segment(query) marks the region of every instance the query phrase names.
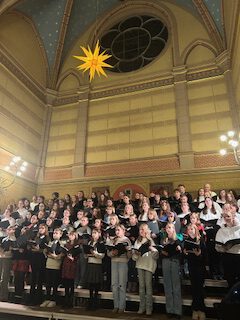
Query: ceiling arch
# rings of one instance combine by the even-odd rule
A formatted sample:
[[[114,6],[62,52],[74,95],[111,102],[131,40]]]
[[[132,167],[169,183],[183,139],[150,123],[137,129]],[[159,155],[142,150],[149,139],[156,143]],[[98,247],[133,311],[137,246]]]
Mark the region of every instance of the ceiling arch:
[[[2,0],[0,3],[0,14],[7,10],[17,10],[32,20],[43,42],[50,70],[50,75],[52,78],[52,88],[56,83],[60,68],[62,63],[75,42],[86,30],[94,22],[103,14],[117,6],[124,6],[129,0],[122,1],[118,0],[27,0]],[[217,44],[220,52],[223,47],[220,42],[224,35],[222,16],[222,0],[156,0],[163,3],[171,2],[188,11],[203,22],[211,34],[213,34],[213,39]]]

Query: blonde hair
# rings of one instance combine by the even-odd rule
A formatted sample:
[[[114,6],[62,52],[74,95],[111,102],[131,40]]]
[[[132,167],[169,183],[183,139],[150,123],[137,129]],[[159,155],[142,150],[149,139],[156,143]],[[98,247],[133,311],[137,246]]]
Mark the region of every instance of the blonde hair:
[[[116,228],[119,228],[123,230],[124,232],[125,235],[125,230],[126,230],[125,226],[122,224],[118,224]],[[114,245],[117,241],[118,237],[116,236],[115,236],[113,241]]]
[[[171,241],[169,240],[175,240],[173,241],[177,240],[177,236],[175,226],[173,223],[169,222],[166,224],[166,228],[165,228],[166,230],[168,226],[174,227],[173,228],[173,237],[171,238],[170,239],[167,233],[165,240],[164,238],[164,243],[167,243]]]
[[[112,214],[115,214],[115,207],[111,206],[107,206],[105,210],[107,213],[107,209],[111,209],[112,210]]]
[[[201,223],[199,213],[195,212],[191,212],[193,213],[190,213],[190,220],[191,222],[191,217],[194,217],[194,215],[197,219],[197,223],[195,224],[200,225],[201,225]]]
[[[120,228],[125,232],[126,229],[124,225],[122,224],[118,224],[118,226],[116,227]]]
[[[119,225],[119,219],[117,215],[115,214],[111,214],[110,216],[109,214],[109,219],[114,218],[116,219],[116,225]]]
[[[155,209],[149,209],[148,214],[149,216],[149,212],[150,213],[154,214],[154,220],[159,220],[158,217],[157,213]]]
[[[62,234],[63,234],[63,230],[62,229],[57,227],[58,228],[54,228],[54,231],[58,231]]]
[[[188,230],[191,226],[192,227],[195,229],[195,236],[198,242],[199,240],[200,242],[201,236],[199,230],[197,226],[197,225],[190,223],[187,227],[187,232],[188,234]]]
[[[151,235],[151,231],[147,223],[142,223],[139,228],[140,231],[140,228],[145,229],[146,233],[147,233],[146,238],[151,241],[152,241]],[[143,237],[139,235],[137,239],[138,242],[141,242],[143,238]]]

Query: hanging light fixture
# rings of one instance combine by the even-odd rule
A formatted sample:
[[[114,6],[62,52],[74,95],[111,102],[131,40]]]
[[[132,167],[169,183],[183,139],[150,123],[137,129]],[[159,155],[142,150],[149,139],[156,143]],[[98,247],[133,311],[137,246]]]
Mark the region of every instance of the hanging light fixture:
[[[224,156],[225,155],[227,154],[229,148],[231,148],[234,154],[235,159],[238,165],[240,165],[240,133],[238,133],[232,130],[231,130],[224,134],[219,137],[220,141],[226,145],[226,147],[219,150],[220,155]]]
[[[1,194],[14,184],[16,177],[21,177],[27,170],[28,164],[26,161],[22,160],[20,156],[14,156],[10,161],[8,165],[6,165],[3,169],[3,171],[8,172],[11,176],[11,178],[2,176],[0,174],[0,194]]]

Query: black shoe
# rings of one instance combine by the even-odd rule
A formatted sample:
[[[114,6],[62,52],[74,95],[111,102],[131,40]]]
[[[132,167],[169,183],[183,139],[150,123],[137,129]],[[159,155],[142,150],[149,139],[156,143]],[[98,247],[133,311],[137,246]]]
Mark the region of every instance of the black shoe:
[[[94,306],[93,298],[90,298],[88,301],[87,305],[86,310],[93,310]]]

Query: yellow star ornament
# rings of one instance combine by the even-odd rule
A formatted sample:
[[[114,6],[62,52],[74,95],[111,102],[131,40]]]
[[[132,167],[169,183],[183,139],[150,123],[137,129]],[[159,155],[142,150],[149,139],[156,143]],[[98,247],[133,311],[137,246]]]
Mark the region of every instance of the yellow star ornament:
[[[99,42],[98,40],[95,48],[93,53],[88,45],[88,50],[84,47],[80,46],[83,51],[85,54],[85,56],[72,56],[75,58],[84,62],[84,63],[78,66],[77,67],[78,70],[83,70],[83,72],[85,72],[89,69],[90,80],[91,82],[95,75],[96,71],[99,77],[102,73],[102,75],[107,76],[104,70],[103,71],[103,67],[107,67],[112,68],[114,67],[105,62],[103,62],[112,56],[110,55],[105,53],[106,50],[99,54],[100,50]]]

